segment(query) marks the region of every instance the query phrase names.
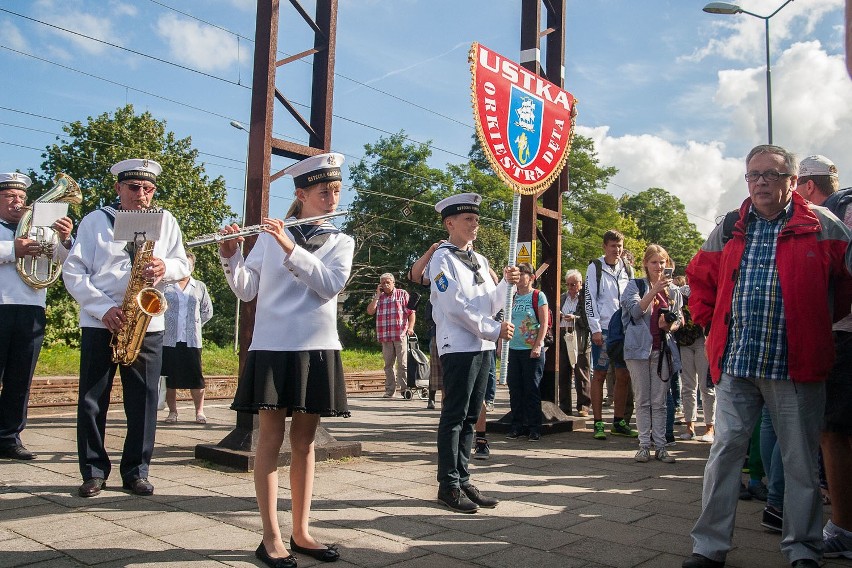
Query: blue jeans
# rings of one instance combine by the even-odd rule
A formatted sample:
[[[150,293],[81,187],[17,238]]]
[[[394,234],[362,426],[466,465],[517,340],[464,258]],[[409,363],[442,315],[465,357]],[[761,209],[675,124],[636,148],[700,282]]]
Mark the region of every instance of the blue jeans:
[[[761,417],[760,438],[760,455],[767,478],[767,485],[768,491],[767,504],[779,510],[783,510],[784,491],[785,487],[784,478],[784,467],[781,455],[781,451],[768,409],[764,406]]]
[[[544,351],[538,359],[530,357],[531,350],[525,349],[509,349],[507,378],[510,396],[510,405],[512,417],[512,430],[519,431],[526,429],[531,433],[540,433],[542,420],[540,384],[544,370],[545,356]]]
[[[705,469],[702,497],[702,511],[691,533],[694,552],[716,561],[723,561],[730,550],[739,495],[742,461],[764,404],[772,417],[781,450],[786,476],[781,550],[790,564],[800,559],[820,560],[822,552],[822,503],[818,484],[817,459],[825,400],[825,383],[798,383],[794,385],[791,381],[733,377],[723,373],[716,387],[717,407],[715,437]]]
[[[496,397],[496,387],[497,383],[496,376],[496,351],[490,351],[491,355],[491,360],[484,400],[487,402],[493,402]]]
[[[667,441],[674,439],[674,433],[675,405],[671,387],[667,392],[666,415],[665,435]]]
[[[470,476],[468,467],[475,426],[482,408],[490,364],[493,359],[493,350],[484,352],[468,352],[443,354],[440,359],[442,365],[444,392],[437,435],[438,465],[437,479],[442,489],[456,488],[469,483]]]
[[[673,375],[670,380],[669,383],[671,395],[673,400],[672,401],[675,407],[682,405],[681,390],[681,373],[679,372]]]

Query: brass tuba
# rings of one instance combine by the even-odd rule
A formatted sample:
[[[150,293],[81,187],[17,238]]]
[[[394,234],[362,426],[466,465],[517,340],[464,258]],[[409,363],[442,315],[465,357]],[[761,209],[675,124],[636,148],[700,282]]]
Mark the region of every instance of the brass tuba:
[[[167,302],[164,294],[152,286],[152,282],[145,279],[143,275],[143,268],[150,262],[153,255],[154,241],[146,240],[139,240],[131,270],[130,279],[126,290],[121,309],[126,317],[126,322],[120,331],[113,333],[110,344],[112,349],[112,362],[127,366],[131,365],[138,356],[149,324],[152,317],[160,315],[167,309]]]
[[[42,289],[53,283],[61,275],[61,263],[54,261],[53,253],[57,245],[62,246],[53,227],[31,226],[32,214],[32,206],[28,206],[19,222],[14,237],[37,240],[41,248],[36,256],[25,256],[17,260],[17,270],[19,275],[26,284],[35,289]],[[82,200],[82,194],[78,184],[69,175],[59,172],[54,179],[54,186],[36,199],[33,203],[63,202],[71,204],[80,204]]]

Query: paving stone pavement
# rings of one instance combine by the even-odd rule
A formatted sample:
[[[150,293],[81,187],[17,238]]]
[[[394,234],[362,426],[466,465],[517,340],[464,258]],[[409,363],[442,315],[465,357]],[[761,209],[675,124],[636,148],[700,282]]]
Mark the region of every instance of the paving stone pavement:
[[[547,435],[538,443],[491,436],[491,460],[472,462],[473,480],[481,489],[503,500],[497,508],[466,516],[437,505],[435,432],[440,410],[425,410],[425,401],[366,397],[351,397],[352,418],[324,419],[322,424],[338,439],[362,442],[363,457],[317,464],[311,522],[313,535],[324,542],[340,544],[341,560],[335,566],[419,568],[448,567],[625,567],[678,567],[691,550],[689,531],[700,509],[702,472],[710,445],[699,442],[680,442],[671,450],[678,463],[634,463],[635,441],[619,437],[593,441],[590,429]],[[157,491],[150,497],[135,497],[122,490],[116,476],[101,495],[88,499],[79,498],[74,413],[32,416],[22,437],[39,458],[28,463],[0,459],[0,567],[35,566],[42,568],[97,567],[243,567],[263,565],[253,557],[261,535],[251,474],[225,470],[194,460],[194,445],[219,442],[232,428],[236,417],[224,404],[208,404],[206,426],[189,421],[159,425],[150,479]],[[788,566],[779,551],[779,536],[760,527],[761,501],[739,502],[733,550],[727,558],[732,568]],[[116,468],[123,440],[124,413],[118,408],[109,415],[107,443]],[[285,540],[289,537],[289,482],[286,467],[280,474],[280,520]],[[508,412],[507,391],[500,387],[495,415]],[[323,563],[298,555],[299,566],[308,567]],[[191,405],[179,406],[180,417],[192,418]],[[852,561],[826,561],[828,567],[852,566]]]

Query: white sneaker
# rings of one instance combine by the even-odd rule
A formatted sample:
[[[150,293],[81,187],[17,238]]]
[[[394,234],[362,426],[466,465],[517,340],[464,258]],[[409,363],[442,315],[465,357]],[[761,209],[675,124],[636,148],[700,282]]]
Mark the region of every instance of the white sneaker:
[[[714,434],[712,433],[707,433],[697,438],[700,441],[709,443],[713,443],[714,439]]]
[[[823,535],[824,541],[837,535],[840,529],[829,519],[823,529]]]
[[[634,461],[641,463],[647,463],[650,459],[650,452],[649,448],[645,447],[641,447],[636,453],[634,457]]]

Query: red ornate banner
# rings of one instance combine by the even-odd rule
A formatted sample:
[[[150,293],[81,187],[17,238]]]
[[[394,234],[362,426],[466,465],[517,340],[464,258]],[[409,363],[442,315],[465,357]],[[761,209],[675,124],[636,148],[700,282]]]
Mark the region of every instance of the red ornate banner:
[[[522,194],[533,194],[550,184],[560,173],[568,158],[576,113],[576,101],[570,93],[497,53],[475,42],[472,46],[469,55],[472,77],[472,97],[477,135],[494,170],[501,179]]]

